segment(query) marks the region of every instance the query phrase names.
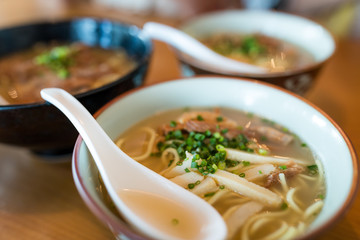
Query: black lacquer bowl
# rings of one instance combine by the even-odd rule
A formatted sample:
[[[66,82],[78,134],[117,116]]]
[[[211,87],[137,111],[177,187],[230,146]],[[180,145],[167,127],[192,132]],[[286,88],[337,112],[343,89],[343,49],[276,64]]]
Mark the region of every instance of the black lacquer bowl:
[[[21,50],[28,48],[39,42],[47,42],[56,40],[62,42],[81,42],[91,46],[99,46],[104,48],[113,49],[122,48],[126,50],[128,56],[137,62],[137,67],[117,80],[101,87],[74,96],[92,113],[95,113],[98,109],[113,98],[126,91],[140,86],[143,82],[147,69],[152,51],[152,44],[150,39],[146,38],[138,27],[108,20],[89,18],[77,18],[58,22],[50,22],[25,25],[0,30],[0,57]],[[47,103],[32,103],[34,104],[11,105],[0,105],[0,142],[7,144],[25,147],[37,153],[53,155],[71,152],[78,134],[76,130],[63,114],[53,106]]]

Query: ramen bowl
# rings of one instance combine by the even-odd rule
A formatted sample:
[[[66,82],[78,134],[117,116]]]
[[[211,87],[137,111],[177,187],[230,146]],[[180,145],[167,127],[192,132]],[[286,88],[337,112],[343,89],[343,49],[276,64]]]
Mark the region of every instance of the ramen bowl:
[[[281,42],[291,44],[298,49],[298,53],[305,52],[312,56],[311,62],[287,69],[289,70],[261,73],[235,73],[211,66],[205,65],[180,52],[176,51],[178,57],[184,65],[186,70],[184,75],[199,74],[211,74],[251,78],[256,79],[277,85],[300,95],[304,95],[314,84],[317,75],[327,61],[332,55],[335,49],[335,42],[331,34],[322,26],[310,20],[297,16],[285,13],[273,11],[255,10],[225,10],[202,15],[189,20],[181,25],[180,29],[192,36],[198,39],[205,39],[213,35],[227,34],[238,35],[250,35],[259,34],[276,39]]]
[[[355,197],[358,186],[358,171],[357,158],[354,149],[346,135],[332,119],[319,109],[308,101],[290,92],[279,87],[257,81],[235,78],[213,77],[198,77],[171,81],[129,91],[108,103],[95,114],[97,120],[111,139],[116,140],[120,135],[138,122],[144,119],[166,110],[191,107],[212,107],[217,106],[226,107],[252,113],[274,121],[279,124],[284,126],[299,136],[307,145],[318,159],[322,162],[326,186],[326,194],[323,209],[299,239],[311,239],[327,230],[337,222],[349,209]],[[147,239],[125,222],[115,210],[102,184],[97,169],[83,140],[79,137],[74,148],[72,168],[76,186],[87,207],[120,239]],[[339,167],[338,159],[341,159],[341,167]]]
[[[136,66],[117,79],[102,86],[74,95],[92,114],[110,100],[122,93],[133,88],[140,86],[143,82],[147,69],[152,51],[151,40],[147,39],[136,26],[125,24],[104,19],[84,18],[77,18],[55,22],[45,22],[13,27],[0,30],[0,56],[5,56],[12,53],[29,48],[38,43],[61,42],[67,43],[78,42],[91,46],[96,46],[102,49],[124,49],[127,56],[135,62]],[[28,148],[37,153],[42,154],[54,155],[71,152],[77,136],[77,132],[70,122],[53,106],[44,102],[36,102],[36,103],[0,105],[0,142],[7,144]]]

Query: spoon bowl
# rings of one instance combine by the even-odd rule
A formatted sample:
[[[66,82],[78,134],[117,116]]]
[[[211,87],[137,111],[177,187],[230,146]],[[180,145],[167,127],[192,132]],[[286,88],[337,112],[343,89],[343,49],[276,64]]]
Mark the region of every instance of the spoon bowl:
[[[212,239],[217,240],[226,238],[227,229],[224,221],[215,209],[200,198],[135,161],[122,151],[108,136],[88,111],[71,95],[62,89],[48,88],[41,91],[42,98],[51,103],[64,113],[81,135],[88,147],[93,157],[108,192],[116,207],[125,219],[135,228],[144,234],[152,238],[159,239]]]
[[[157,40],[162,41],[170,45],[179,51],[186,54],[194,60],[199,62],[203,65],[207,66],[211,68],[220,69],[240,74],[243,73],[255,74],[259,74],[269,72],[266,68],[261,67],[230,59],[219,54],[213,51],[197,40],[189,35],[181,31],[169,26],[163,24],[152,22],[146,22],[143,27],[143,32],[148,35],[149,38]]]

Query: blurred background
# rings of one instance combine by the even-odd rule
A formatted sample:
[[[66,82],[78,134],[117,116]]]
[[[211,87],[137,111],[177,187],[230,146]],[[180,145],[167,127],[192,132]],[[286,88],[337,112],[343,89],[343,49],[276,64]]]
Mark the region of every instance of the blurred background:
[[[47,19],[51,19],[64,18],[74,16],[91,16],[106,17],[124,21],[138,25],[142,25],[145,21],[150,20],[166,23],[174,26],[196,15],[212,11],[223,9],[237,9],[241,8],[262,9],[274,9],[291,13],[307,17],[322,24],[330,30],[335,36],[340,37],[360,38],[360,1],[354,0],[303,0],[301,1],[291,0],[188,0],[0,0],[0,27],[8,25],[12,25],[26,21],[37,21]]]
[[[325,26],[335,37],[338,43],[337,51],[320,76],[317,86],[306,97],[333,118],[349,136],[358,152],[360,152],[359,98],[360,80],[359,62],[360,50],[360,1],[356,0],[170,0],[0,0],[0,28],[45,20],[54,20],[81,16],[104,17],[141,26],[147,21],[155,21],[171,25],[175,27],[195,16],[216,10],[249,8],[254,9],[272,9],[291,13],[309,18]],[[0,185],[0,239],[111,239],[112,234],[100,224],[84,205],[77,193],[73,183],[69,161],[70,156],[66,156],[64,164],[48,164],[29,154],[14,147],[0,145],[1,160],[0,165],[1,172]],[[162,50],[155,52],[153,58],[158,60],[165,59],[166,63],[152,60],[146,81],[150,84],[180,77],[179,69],[175,67],[178,62],[164,44],[155,43],[155,49]],[[360,206],[359,199],[353,209],[342,222],[320,239],[344,239],[343,232],[352,239],[360,239],[360,229],[357,223]]]

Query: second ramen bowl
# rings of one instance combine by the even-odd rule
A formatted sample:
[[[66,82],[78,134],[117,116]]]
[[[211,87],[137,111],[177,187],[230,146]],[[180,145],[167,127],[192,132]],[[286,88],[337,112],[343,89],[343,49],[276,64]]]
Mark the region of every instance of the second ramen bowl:
[[[143,83],[152,52],[152,44],[150,39],[146,38],[136,26],[104,19],[90,18],[85,17],[51,22],[40,22],[31,24],[15,26],[0,30],[0,57],[30,48],[36,44],[54,42],[66,43],[79,42],[91,46],[95,46],[106,49],[124,49],[129,58],[135,61],[136,67],[114,81],[97,88],[74,95],[91,113],[95,113],[99,108],[112,99],[125,91],[138,87]],[[34,152],[44,155],[57,155],[67,153],[71,153],[78,134],[68,119],[53,106],[44,102],[25,104],[12,104],[0,105],[0,142],[6,144],[28,148]]]
[[[154,85],[131,91],[118,97],[99,110],[95,115],[98,122],[114,141],[125,131],[136,123],[161,111],[178,108],[193,107],[224,107],[236,109],[252,113],[274,121],[284,126],[299,136],[310,147],[317,158],[323,163],[326,186],[326,195],[323,209],[315,220],[299,239],[311,239],[327,230],[346,214],[355,198],[358,186],[358,171],[357,158],[353,147],[346,135],[332,119],[311,103],[293,93],[271,85],[250,80],[218,77],[200,77],[198,78],[182,79]],[[114,209],[105,190],[102,186],[98,171],[83,140],[79,137],[76,143],[73,155],[73,174],[77,189],[88,207],[119,239],[147,239],[124,221]],[[341,167],[339,167],[339,159],[341,159]]]
[[[261,73],[257,74],[244,72],[238,73],[223,70],[205,65],[180,52],[176,52],[178,58],[196,74],[211,74],[238,77],[252,78],[277,85],[300,95],[305,95],[308,90],[315,84],[316,77],[335,50],[335,41],[329,31],[319,24],[308,19],[294,15],[275,11],[253,10],[225,10],[197,16],[183,23],[180,27],[181,30],[194,37],[199,39],[221,34],[246,35],[261,34],[278,40],[282,42],[290,43],[299,48],[300,53],[304,51],[308,52],[314,59],[310,63],[298,68],[277,72]]]

